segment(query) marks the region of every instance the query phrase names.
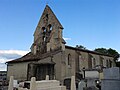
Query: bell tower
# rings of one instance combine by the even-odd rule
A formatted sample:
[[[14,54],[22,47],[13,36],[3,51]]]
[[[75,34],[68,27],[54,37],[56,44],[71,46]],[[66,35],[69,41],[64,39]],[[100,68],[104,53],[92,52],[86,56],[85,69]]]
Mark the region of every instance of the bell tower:
[[[59,49],[60,49],[64,50],[65,48],[65,43],[66,43],[62,37],[62,33],[63,27],[60,22],[59,22],[57,18],[51,9],[47,4],[46,6],[43,13],[41,17],[34,33],[34,42],[31,47],[31,52],[34,54],[39,53],[41,54],[52,51]]]

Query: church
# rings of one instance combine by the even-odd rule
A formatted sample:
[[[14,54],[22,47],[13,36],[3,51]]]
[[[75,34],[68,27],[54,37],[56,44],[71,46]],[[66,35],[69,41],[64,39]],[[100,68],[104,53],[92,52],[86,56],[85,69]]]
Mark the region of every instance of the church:
[[[33,77],[36,77],[37,80],[41,80],[45,79],[45,76],[48,75],[50,76],[50,79],[55,79],[59,80],[62,85],[65,81],[66,80],[71,78],[71,76],[75,76],[76,80],[76,83],[80,81],[83,77],[83,69],[86,69],[91,70],[96,69],[97,66],[100,66],[106,68],[113,67],[116,65],[115,64],[112,56],[102,54],[97,52],[79,48],[77,47],[67,46],[62,34],[64,28],[63,27],[51,9],[47,4],[40,19],[34,33],[34,40],[32,45],[31,46],[31,51],[22,57],[11,61],[6,62],[7,64],[7,78],[9,79],[10,76],[14,76],[15,79],[20,81],[23,80],[30,80],[32,76]]]

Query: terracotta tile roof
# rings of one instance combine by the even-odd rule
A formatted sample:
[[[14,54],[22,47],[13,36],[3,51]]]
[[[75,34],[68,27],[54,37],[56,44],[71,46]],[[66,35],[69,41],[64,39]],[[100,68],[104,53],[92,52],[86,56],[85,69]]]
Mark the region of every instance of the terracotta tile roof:
[[[30,52],[28,53],[22,57],[11,61],[5,62],[8,63],[13,63],[18,62],[29,61],[32,60],[30,61],[34,60],[37,60],[38,59],[37,55],[34,55]]]
[[[50,56],[60,52],[62,50],[55,50],[57,51],[50,52],[43,54],[37,54],[35,55],[30,52],[23,56],[23,57],[10,61],[6,62],[7,63],[13,63],[22,62],[33,61],[37,61],[47,57],[51,57]],[[101,55],[106,56],[112,57],[113,56],[102,54],[97,52],[84,49],[82,49],[74,47],[69,46],[65,46],[65,48],[70,49],[81,51],[93,54]]]

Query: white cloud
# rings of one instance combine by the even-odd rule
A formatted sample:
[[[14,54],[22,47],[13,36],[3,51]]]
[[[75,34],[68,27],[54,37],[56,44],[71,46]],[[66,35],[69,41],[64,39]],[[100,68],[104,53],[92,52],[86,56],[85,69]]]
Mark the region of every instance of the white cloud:
[[[5,64],[6,63],[0,63],[0,71],[6,71],[7,67]]]
[[[62,38],[65,40],[71,40],[71,38]]]
[[[3,70],[1,71],[6,70],[6,67],[5,62],[18,58],[19,58],[24,55],[28,53],[29,51],[15,50],[0,50],[0,70]]]
[[[6,61],[10,61],[12,59],[8,59],[0,57],[0,63],[5,63]]]
[[[28,53],[29,51],[15,50],[0,50],[0,63],[6,63],[4,62],[9,61],[20,57]]]
[[[29,51],[17,50],[0,50],[0,54],[4,54],[2,53],[7,54],[17,54],[22,56],[29,52]]]

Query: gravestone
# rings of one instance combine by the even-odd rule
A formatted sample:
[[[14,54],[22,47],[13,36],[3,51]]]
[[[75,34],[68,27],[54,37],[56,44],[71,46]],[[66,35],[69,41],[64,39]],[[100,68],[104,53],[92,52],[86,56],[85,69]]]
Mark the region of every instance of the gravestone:
[[[78,90],[83,90],[83,89],[86,85],[86,84],[83,80],[79,82],[78,86]]]
[[[75,78],[75,76],[72,76],[71,79],[71,90],[76,90]]]
[[[120,81],[120,68],[116,67],[111,67],[113,68],[105,69],[103,71],[104,79],[119,79]]]
[[[36,90],[36,78],[34,77],[31,78],[30,86],[30,90]]]
[[[46,80],[36,81],[36,78],[34,77],[31,78],[31,81],[27,81],[29,84],[30,82],[30,89],[25,88],[21,87],[18,87],[18,90],[66,90],[66,87],[64,86],[60,86],[60,81],[54,80],[49,80],[49,76],[46,76]],[[8,90],[13,90],[13,81],[14,81],[13,77],[14,76],[10,77],[9,88]],[[76,77],[71,78],[73,79],[73,83],[75,79],[75,78]],[[77,89],[72,89],[75,90]],[[71,85],[73,85],[72,83]],[[73,87],[75,87],[74,85]]]
[[[44,80],[49,80],[49,75],[46,75],[46,79]]]
[[[101,83],[101,87],[102,85],[101,90],[120,90],[120,80],[110,79],[103,79]]]
[[[9,87],[8,85],[8,90],[13,90],[13,80],[14,80],[13,76],[10,76]]]
[[[102,78],[101,85],[101,90],[120,90],[120,68],[116,67],[111,67],[113,68],[106,69],[105,68],[103,72],[104,78],[103,80]]]

